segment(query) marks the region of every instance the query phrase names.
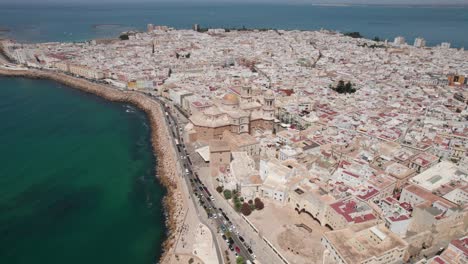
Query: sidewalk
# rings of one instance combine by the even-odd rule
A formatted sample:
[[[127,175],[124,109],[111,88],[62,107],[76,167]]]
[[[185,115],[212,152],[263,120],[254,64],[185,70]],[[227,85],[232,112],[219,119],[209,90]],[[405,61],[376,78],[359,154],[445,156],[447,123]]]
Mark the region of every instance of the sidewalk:
[[[215,198],[215,204],[225,212],[241,236],[245,239],[245,243],[250,246],[254,253],[256,257],[255,263],[276,264],[276,263],[280,264],[283,263],[279,258],[273,251],[263,240],[261,236],[263,234],[257,234],[241,217],[228,203],[221,194],[216,191],[214,185],[215,178],[210,176],[208,167],[204,167],[202,168],[198,168],[198,172],[200,177]]]

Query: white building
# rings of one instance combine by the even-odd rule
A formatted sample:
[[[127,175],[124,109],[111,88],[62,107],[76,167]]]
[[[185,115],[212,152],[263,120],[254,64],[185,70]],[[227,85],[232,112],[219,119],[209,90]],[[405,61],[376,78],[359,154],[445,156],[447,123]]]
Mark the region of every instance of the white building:
[[[402,45],[406,44],[405,38],[401,36],[397,36],[394,40],[393,44],[396,45]]]
[[[192,95],[192,93],[185,90],[179,89],[172,89],[170,90],[169,91],[169,96],[172,101],[176,104],[180,106],[182,106],[182,101],[184,97]]]
[[[424,47],[426,46],[426,42],[424,38],[416,38],[414,42],[414,46],[420,48]]]
[[[468,181],[468,175],[458,170],[457,166],[453,163],[448,161],[443,161],[430,168],[418,175],[414,177],[410,180],[412,183],[416,184],[425,189],[432,192],[437,189],[444,186],[449,184],[453,181]]]
[[[294,175],[295,170],[280,163],[280,161],[276,159],[273,159],[268,161],[262,160],[260,162],[260,177],[263,181],[263,184],[260,188],[260,196],[274,200],[283,203],[287,200],[288,188],[286,184],[288,179]]]
[[[447,42],[442,42],[440,46],[441,48],[445,49],[449,49],[451,47],[451,43]]]

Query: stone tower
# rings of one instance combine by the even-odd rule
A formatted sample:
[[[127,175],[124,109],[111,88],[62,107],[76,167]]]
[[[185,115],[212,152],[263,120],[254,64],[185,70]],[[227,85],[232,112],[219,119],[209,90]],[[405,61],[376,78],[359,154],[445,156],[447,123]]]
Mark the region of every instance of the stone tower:
[[[241,96],[241,103],[248,103],[252,102],[252,88],[249,86],[245,86],[245,85],[241,87],[241,92],[240,90]]]
[[[264,119],[269,120],[273,120],[275,117],[275,98],[274,94],[271,90],[267,90],[264,95],[263,110],[264,115]]]

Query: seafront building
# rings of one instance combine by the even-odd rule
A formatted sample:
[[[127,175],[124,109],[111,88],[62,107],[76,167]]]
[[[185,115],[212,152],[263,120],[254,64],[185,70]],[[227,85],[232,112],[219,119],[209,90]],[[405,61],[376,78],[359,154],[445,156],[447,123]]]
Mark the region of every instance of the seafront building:
[[[432,263],[464,263],[466,251],[468,184],[468,87],[468,51],[450,48],[449,42],[437,47],[425,47],[425,39],[417,38],[413,45],[407,45],[404,37],[398,37],[391,43],[377,43],[371,40],[350,38],[333,31],[237,30],[211,29],[203,33],[198,30],[180,30],[149,24],[146,33],[131,32],[128,40],[99,40],[80,43],[58,43],[24,44],[5,42],[4,46],[10,57],[27,66],[62,72],[96,81],[109,83],[119,88],[165,97],[188,118],[188,124],[182,129],[188,145],[193,147],[207,165],[213,185],[236,191],[247,201],[259,198],[272,205],[287,209],[292,214],[306,215],[330,231],[322,233],[323,260],[332,263],[401,263],[405,261]],[[357,90],[350,94],[340,94],[333,89],[340,81],[349,82]],[[435,257],[441,248],[445,248],[444,253]]]
[[[421,48],[426,46],[426,42],[425,39],[418,37],[420,38],[416,38],[414,42],[414,46],[418,48]]]

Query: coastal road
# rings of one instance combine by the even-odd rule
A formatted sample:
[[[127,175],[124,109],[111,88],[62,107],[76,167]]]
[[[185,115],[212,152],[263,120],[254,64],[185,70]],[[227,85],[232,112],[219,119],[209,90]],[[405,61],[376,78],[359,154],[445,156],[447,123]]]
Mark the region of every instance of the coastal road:
[[[182,149],[181,144],[182,141],[179,141],[181,138],[179,131],[179,127],[176,123],[172,115],[165,106],[166,104],[162,100],[155,98],[151,98],[156,100],[161,106],[161,108],[165,116],[165,121],[171,135],[172,139],[172,143],[176,151],[176,155],[178,155],[178,162],[181,168],[181,176],[186,180],[186,186],[192,201],[197,215],[200,222],[209,228],[212,236],[213,242],[215,245],[217,257],[220,263],[224,263],[224,259],[217,240],[216,234],[216,230],[213,230],[212,226],[207,222],[203,216],[204,211],[200,212],[196,202],[197,198],[191,190],[191,184],[193,181],[193,174],[191,179],[190,177],[187,177],[186,169],[191,172],[191,169],[189,170],[187,161],[181,154]]]
[[[179,160],[183,167],[184,172],[183,172],[187,185],[192,191],[191,193],[194,201],[198,200],[203,210],[213,221],[217,230],[231,230],[231,237],[233,242],[232,248],[236,249],[237,246],[239,252],[238,255],[242,256],[244,260],[254,261],[247,248],[247,247],[239,238],[235,226],[231,223],[229,218],[223,216],[224,212],[216,204],[211,193],[201,180],[196,172],[194,172],[193,165],[189,155],[188,155],[184,140],[180,133],[183,129],[182,126],[187,122],[174,117],[171,110],[178,111],[173,108],[168,107],[169,103],[159,100],[165,107],[166,122],[171,129],[171,133],[179,156]],[[177,113],[177,116],[182,117],[182,113]],[[218,239],[212,238],[216,241]],[[215,234],[218,232],[212,232]]]

